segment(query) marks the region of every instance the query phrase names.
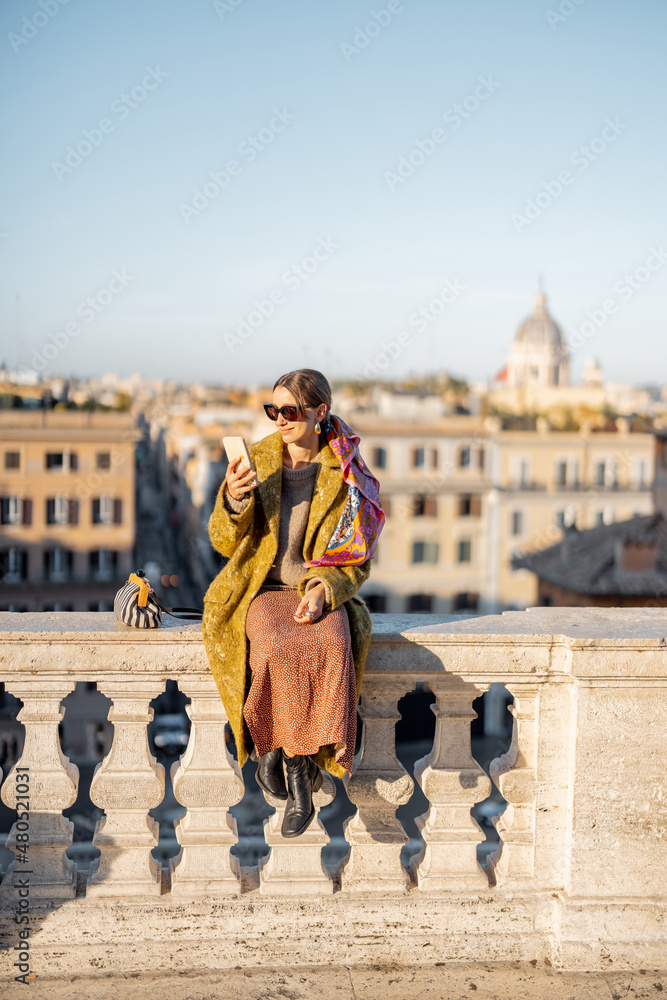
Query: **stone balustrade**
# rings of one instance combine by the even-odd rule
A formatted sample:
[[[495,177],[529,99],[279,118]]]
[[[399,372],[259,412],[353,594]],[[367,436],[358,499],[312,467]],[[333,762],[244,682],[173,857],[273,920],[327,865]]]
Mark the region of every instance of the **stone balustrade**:
[[[337,873],[322,864],[322,849],[330,840],[318,816],[302,837],[285,841],[279,833],[284,803],[264,822],[268,853],[256,869],[240,869],[231,848],[237,840],[236,823],[229,811],[243,796],[243,777],[224,740],[225,713],[209,670],[198,624],[145,631],[126,629],[109,614],[0,614],[0,679],[20,701],[26,741],[20,761],[3,777],[2,800],[13,809],[29,787],[29,837],[19,817],[6,841],[17,857],[0,883],[0,945],[14,948],[20,886],[28,877],[33,950],[52,974],[255,966],[538,960],[572,971],[667,966],[665,863],[667,859],[667,611],[659,609],[576,609],[540,609],[472,619],[429,616],[374,616],[374,637],[362,691],[363,740],[345,789],[357,810],[344,826],[349,852]],[[58,737],[64,699],[79,681],[93,682],[112,703],[113,747],[95,770],[89,797],[104,813],[92,838],[101,855],[85,878],[64,853],[72,841],[72,825],[61,813],[76,800],[79,770],[62,753]],[[150,705],[171,678],[189,699],[190,740],[171,772],[174,794],[186,811],[174,826],[181,851],[164,872],[150,853],[157,843],[156,823],[148,813],[164,798],[165,772],[149,751]],[[473,701],[494,682],[502,682],[514,697],[512,746],[491,765],[491,775],[509,804],[497,821],[501,845],[482,870],[476,847],[484,839],[470,809],[489,795],[491,781],[472,756],[470,734]],[[418,823],[424,845],[406,870],[400,859],[407,836],[395,812],[413,794],[414,782],[395,756],[397,702],[421,681],[434,693],[435,735],[431,751],[416,764],[415,777],[430,805]],[[318,810],[333,800],[336,786],[327,775],[314,801]]]

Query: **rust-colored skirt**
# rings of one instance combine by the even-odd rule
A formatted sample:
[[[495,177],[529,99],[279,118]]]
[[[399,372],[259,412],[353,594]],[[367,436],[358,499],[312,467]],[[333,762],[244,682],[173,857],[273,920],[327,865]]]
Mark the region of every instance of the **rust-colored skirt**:
[[[336,761],[349,772],[352,767],[356,735],[356,682],[348,618],[344,607],[328,612],[311,624],[298,624],[293,617],[300,599],[295,589],[262,589],[252,602],[247,615],[246,632],[250,642],[249,659],[252,676],[250,688],[243,712],[259,757],[281,746],[288,755],[317,753],[322,746],[334,744]]]

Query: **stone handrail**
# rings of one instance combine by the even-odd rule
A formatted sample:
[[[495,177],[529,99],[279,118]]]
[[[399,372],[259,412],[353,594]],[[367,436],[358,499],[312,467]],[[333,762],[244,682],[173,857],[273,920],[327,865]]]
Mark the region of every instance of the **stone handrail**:
[[[201,931],[218,961],[270,965],[271,947],[248,958],[239,943],[263,904],[276,949],[288,939],[293,964],[377,960],[379,955],[409,964],[420,947],[420,961],[545,959],[570,969],[667,965],[667,941],[664,934],[667,797],[667,609],[548,609],[470,619],[430,615],[374,616],[374,635],[362,691],[363,743],[345,788],[357,809],[344,828],[350,851],[336,883],[320,858],[328,837],[318,817],[303,836],[289,841],[280,836],[283,803],[269,799],[277,811],[264,823],[269,853],[254,874],[240,871],[231,849],[238,835],[229,809],[243,797],[243,777],[224,740],[225,713],[207,663],[199,624],[131,631],[103,613],[0,614],[0,679],[23,704],[18,718],[25,726],[25,750],[1,786],[3,802],[15,809],[19,775],[29,775],[30,817],[29,851],[31,900],[43,919],[44,951],[52,962],[89,969],[96,947],[74,949],[79,927],[79,944],[102,918],[109,965],[118,962],[110,942],[123,943],[121,909],[131,905],[162,944],[155,951],[160,968],[174,957],[153,921],[155,904],[175,922],[207,912],[212,900],[227,899],[226,925]],[[95,771],[89,797],[105,812],[92,838],[101,855],[83,887],[67,854],[74,827],[61,813],[77,799],[78,768],[63,755],[58,737],[63,701],[78,681],[92,681],[112,703],[113,745]],[[188,747],[171,768],[174,796],[187,810],[175,826],[180,849],[166,877],[150,853],[157,844],[157,827],[148,814],[164,796],[164,769],[150,753],[147,734],[152,702],[171,678],[190,700],[191,731]],[[491,765],[491,773],[509,805],[497,822],[501,844],[484,871],[477,862],[476,847],[483,837],[469,810],[490,793],[490,781],[471,754],[472,701],[499,680],[514,697],[511,749]],[[430,753],[416,763],[415,776],[430,805],[418,821],[424,846],[406,871],[399,856],[407,838],[395,811],[411,797],[414,783],[396,757],[394,731],[398,702],[420,680],[435,694],[436,735]],[[23,865],[16,860],[0,884],[0,906],[12,912]],[[336,926],[335,949],[328,940],[319,958],[307,934],[327,921]],[[314,800],[318,810],[333,799],[335,787],[328,775]],[[6,842],[19,856],[22,825],[17,820]]]

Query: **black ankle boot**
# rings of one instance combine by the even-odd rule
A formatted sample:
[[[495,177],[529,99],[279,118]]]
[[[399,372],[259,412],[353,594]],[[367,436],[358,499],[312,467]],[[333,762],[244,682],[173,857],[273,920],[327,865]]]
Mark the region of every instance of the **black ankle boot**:
[[[286,800],[288,796],[282,765],[283,761],[283,755],[282,748],[278,748],[260,757],[258,763],[256,774],[256,780],[262,790],[276,799]]]
[[[288,803],[285,812],[281,829],[282,835],[287,838],[298,836],[305,831],[315,815],[315,811],[312,801],[312,793],[319,790],[322,784],[322,775],[320,769],[309,756],[297,755],[291,758],[285,757],[287,775]]]

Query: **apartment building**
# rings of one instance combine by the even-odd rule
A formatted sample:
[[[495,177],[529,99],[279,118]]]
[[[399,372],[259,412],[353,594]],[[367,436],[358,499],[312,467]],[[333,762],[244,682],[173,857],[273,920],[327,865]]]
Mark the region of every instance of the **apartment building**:
[[[132,417],[126,413],[64,410],[0,410],[0,611],[111,610],[118,585],[132,570],[132,556],[135,534],[135,474],[134,447],[138,436]]]
[[[537,579],[525,569],[512,569],[512,556],[556,543],[567,525],[586,528],[653,512],[651,489],[654,465],[653,434],[631,432],[629,422],[619,418],[615,430],[602,432],[584,426],[580,431],[554,433],[543,419],[533,431],[507,431],[493,418],[454,416],[428,424],[382,424],[377,418],[355,421],[354,428],[361,434],[363,455],[380,481],[387,518],[371,576],[362,594],[375,611],[454,613],[467,610],[488,613],[537,603]]]

